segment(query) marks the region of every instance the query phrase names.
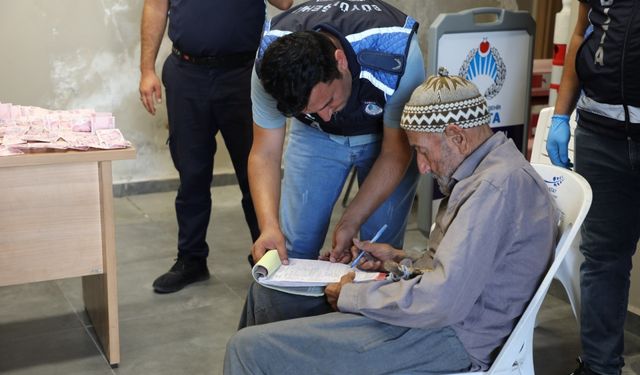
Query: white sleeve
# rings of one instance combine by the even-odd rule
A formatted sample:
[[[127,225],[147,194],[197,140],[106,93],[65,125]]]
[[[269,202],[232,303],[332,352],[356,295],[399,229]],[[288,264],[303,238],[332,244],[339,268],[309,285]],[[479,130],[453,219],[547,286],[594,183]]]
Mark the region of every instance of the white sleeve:
[[[271,129],[284,127],[286,118],[277,108],[277,101],[269,94],[265,90],[258,77],[254,65],[251,81],[251,95],[253,119],[254,123],[263,128],[267,128]]]

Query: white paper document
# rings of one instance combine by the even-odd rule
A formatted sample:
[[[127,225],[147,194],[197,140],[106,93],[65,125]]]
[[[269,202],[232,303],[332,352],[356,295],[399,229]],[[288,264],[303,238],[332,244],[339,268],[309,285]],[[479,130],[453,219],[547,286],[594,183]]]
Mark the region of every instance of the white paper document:
[[[386,274],[378,272],[365,272],[341,263],[333,263],[328,261],[301,259],[289,258],[289,265],[282,265],[276,250],[269,250],[252,269],[252,274],[255,280],[262,285],[288,293],[319,296],[324,294],[323,289],[329,283],[339,282],[341,277],[350,272],[356,272],[355,282],[359,282],[384,279]]]

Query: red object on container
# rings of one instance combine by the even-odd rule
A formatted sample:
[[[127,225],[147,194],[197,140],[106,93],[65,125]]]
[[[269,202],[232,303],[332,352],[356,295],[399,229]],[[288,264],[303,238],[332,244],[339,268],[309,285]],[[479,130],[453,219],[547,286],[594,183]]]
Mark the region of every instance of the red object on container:
[[[531,93],[532,97],[540,97],[549,95],[549,90],[551,81],[552,59],[534,59],[532,72],[531,85]]]
[[[552,62],[553,65],[558,65],[563,66],[565,58],[567,45],[565,44],[555,44],[554,47],[554,54]]]
[[[552,61],[552,65],[563,69],[566,52],[567,44],[554,44],[554,55]],[[559,81],[560,77],[558,77],[558,82],[553,82],[550,84],[550,88],[557,91],[559,87],[560,82]]]

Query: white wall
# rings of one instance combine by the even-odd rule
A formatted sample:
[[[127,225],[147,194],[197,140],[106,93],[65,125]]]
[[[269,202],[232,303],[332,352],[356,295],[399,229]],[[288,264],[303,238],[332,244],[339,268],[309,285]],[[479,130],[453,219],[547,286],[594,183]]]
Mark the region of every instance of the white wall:
[[[3,0],[1,4],[0,21],[0,45],[3,51],[0,61],[0,101],[24,105],[34,105],[54,109],[93,108],[100,111],[109,111],[115,113],[117,125],[138,150],[138,160],[114,163],[114,182],[150,179],[159,179],[175,175],[164,145],[166,137],[166,114],[162,112],[154,118],[147,115],[140,105],[137,90],[139,75],[139,23],[142,1],[114,0],[85,1],[81,0]]]
[[[144,111],[138,99],[139,61],[139,28],[142,0],[2,0],[0,15],[0,102],[9,102],[22,105],[33,105],[55,109],[90,108],[114,113],[118,126],[138,150],[137,160],[115,162],[113,167],[114,183],[172,179],[176,177],[165,143],[167,135],[167,120],[164,108],[154,117]],[[424,47],[424,36],[430,23],[440,12],[454,12],[471,7],[488,6],[503,6],[509,9],[516,9],[515,0],[390,0],[389,2],[415,17],[421,24],[420,33]],[[223,143],[219,141],[219,150],[216,160],[216,173],[232,173],[232,167]],[[165,37],[158,59],[158,73],[171,44]],[[275,14],[274,9],[269,9],[270,14]]]

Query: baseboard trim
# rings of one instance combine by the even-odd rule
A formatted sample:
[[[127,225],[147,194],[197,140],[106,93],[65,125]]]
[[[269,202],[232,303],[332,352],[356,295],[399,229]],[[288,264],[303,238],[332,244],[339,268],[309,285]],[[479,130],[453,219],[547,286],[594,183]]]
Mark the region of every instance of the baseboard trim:
[[[113,193],[114,197],[121,197],[133,195],[173,191],[177,191],[179,184],[179,179],[175,178],[170,179],[154,180],[115,183],[113,186]],[[220,174],[214,174],[211,185],[212,187],[232,185],[237,184],[237,180],[234,173],[224,173]]]

